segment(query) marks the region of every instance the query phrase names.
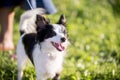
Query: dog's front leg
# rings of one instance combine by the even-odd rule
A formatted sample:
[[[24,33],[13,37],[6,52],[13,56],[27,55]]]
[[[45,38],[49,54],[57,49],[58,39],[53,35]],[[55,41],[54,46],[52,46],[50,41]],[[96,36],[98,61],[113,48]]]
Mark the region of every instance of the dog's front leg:
[[[42,71],[37,70],[36,73],[36,80],[47,80],[46,76],[44,74],[40,73]]]
[[[54,80],[60,80],[60,76],[59,78],[60,74],[56,73],[56,75],[51,79]]]
[[[38,74],[37,75],[37,79],[35,80],[46,80],[46,78],[45,77]]]
[[[18,73],[18,79],[16,80],[22,80],[23,73],[24,72],[19,70]]]

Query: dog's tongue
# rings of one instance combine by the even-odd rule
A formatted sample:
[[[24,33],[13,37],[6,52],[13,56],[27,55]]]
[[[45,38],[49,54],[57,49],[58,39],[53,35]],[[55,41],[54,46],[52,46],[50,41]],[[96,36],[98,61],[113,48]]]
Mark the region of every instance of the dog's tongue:
[[[61,43],[55,43],[56,46],[58,50],[63,51],[64,49],[64,48]]]
[[[62,51],[65,49],[64,45],[63,47],[61,43],[51,42],[52,44],[57,50]]]

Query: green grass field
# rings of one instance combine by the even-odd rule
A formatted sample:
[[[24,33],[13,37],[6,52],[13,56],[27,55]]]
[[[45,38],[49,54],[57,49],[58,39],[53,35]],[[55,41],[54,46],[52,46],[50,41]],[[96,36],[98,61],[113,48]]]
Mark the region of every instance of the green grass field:
[[[64,67],[61,76],[61,80],[120,80],[120,0],[53,0],[58,10],[58,13],[53,15],[48,15],[48,17],[53,20],[50,22],[56,22],[58,19],[60,14],[64,13],[66,15],[67,21],[67,27],[71,44],[68,49],[65,61],[64,62]],[[17,62],[9,57],[9,55],[15,53],[15,51],[9,51],[5,52],[0,52],[0,80],[16,80],[17,78]],[[16,46],[19,38],[19,16],[21,15],[22,11],[18,8],[15,10],[16,12],[14,27],[14,42]],[[36,76],[35,75],[34,67],[30,64],[30,66],[29,64],[24,72],[24,75],[23,80],[35,80]]]

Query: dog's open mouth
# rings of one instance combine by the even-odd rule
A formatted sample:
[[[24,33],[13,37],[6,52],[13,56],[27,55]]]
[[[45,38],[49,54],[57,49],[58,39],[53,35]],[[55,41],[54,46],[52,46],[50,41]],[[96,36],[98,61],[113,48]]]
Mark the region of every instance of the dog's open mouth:
[[[64,45],[63,47],[61,43],[51,42],[54,47],[59,51],[63,51],[65,49]]]

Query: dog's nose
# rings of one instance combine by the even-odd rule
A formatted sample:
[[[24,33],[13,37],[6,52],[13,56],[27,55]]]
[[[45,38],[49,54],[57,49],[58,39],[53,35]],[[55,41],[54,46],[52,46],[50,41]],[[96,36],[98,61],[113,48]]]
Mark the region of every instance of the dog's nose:
[[[65,42],[66,39],[63,37],[61,38],[61,42]]]

